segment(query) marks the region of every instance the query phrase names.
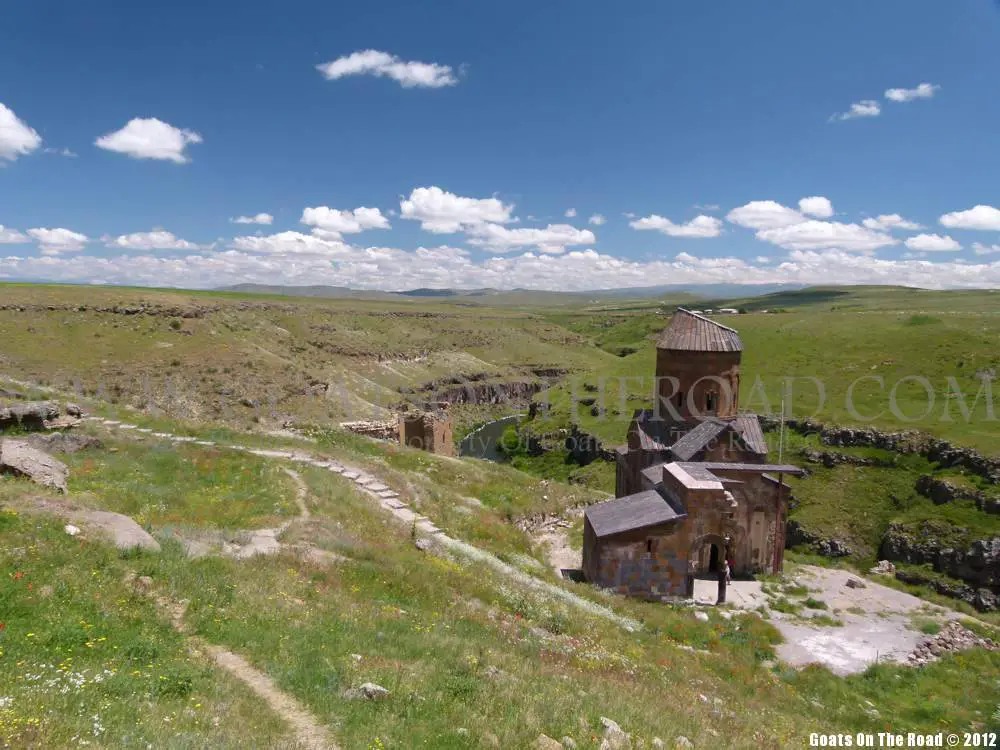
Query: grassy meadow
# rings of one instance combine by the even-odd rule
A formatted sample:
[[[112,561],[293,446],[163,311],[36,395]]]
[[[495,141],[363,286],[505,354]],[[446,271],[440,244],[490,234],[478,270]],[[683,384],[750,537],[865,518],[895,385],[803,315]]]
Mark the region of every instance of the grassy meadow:
[[[134,747],[292,747],[285,725],[248,690],[211,664],[199,643],[231,648],[327,725],[340,747],[412,748],[528,747],[539,734],[573,737],[580,747],[598,747],[601,716],[610,716],[648,748],[653,738],[687,737],[698,747],[801,747],[810,731],[827,731],[833,716],[843,731],[936,730],[986,725],[1000,700],[1000,655],[981,652],[954,655],[921,670],[882,666],[843,680],[820,668],[785,669],[773,661],[778,632],[754,613],[698,621],[689,610],[608,597],[580,584],[561,584],[643,623],[634,633],[524,588],[463,558],[430,555],[415,548],[408,529],[393,524],[346,480],[321,470],[297,467],[308,488],[309,521],[292,524],[285,541],[308,542],[339,557],[337,562],[318,563],[289,552],[241,561],[216,557],[188,559],[170,534],[179,515],[193,531],[267,520],[277,494],[289,505],[293,492],[276,460],[263,467],[254,459],[209,446],[155,443],[134,452],[130,441],[94,426],[104,445],[72,455],[71,498],[120,510],[141,510],[152,496],[160,509],[147,520],[164,545],[161,553],[123,554],[86,532],[74,537],[62,531],[62,522],[29,512],[32,497],[57,498],[23,480],[0,481],[0,563],[6,572],[0,591],[0,742],[11,747]],[[580,488],[531,478],[509,467],[437,457],[334,433],[316,434],[317,443],[276,439],[271,445],[296,445],[364,466],[394,485],[408,480],[422,511],[456,536],[505,552],[539,556],[530,539],[505,521],[508,517],[585,501]],[[135,576],[149,576],[155,596],[183,604],[185,635],[172,630],[166,613],[134,587]],[[188,516],[190,496],[238,489],[222,509]],[[373,681],[391,692],[378,702],[346,700],[343,691]],[[466,493],[482,502],[471,515],[456,511]],[[170,464],[175,489],[163,491],[162,466]],[[127,457],[135,469],[127,482],[115,467]],[[244,485],[248,472],[261,479],[258,489]],[[241,439],[236,432],[215,430],[216,438]],[[107,467],[106,486],[99,472],[82,470],[89,466]]]

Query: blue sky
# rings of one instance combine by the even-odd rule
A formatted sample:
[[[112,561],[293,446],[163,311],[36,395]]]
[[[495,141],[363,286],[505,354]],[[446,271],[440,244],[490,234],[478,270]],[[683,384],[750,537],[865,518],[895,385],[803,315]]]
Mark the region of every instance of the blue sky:
[[[990,0],[892,0],[828,3],[800,0],[634,3],[558,2],[377,2],[354,6],[310,2],[176,3],[154,8],[97,0],[84,4],[36,2],[8,6],[0,41],[0,277],[207,287],[244,281],[397,289],[426,286],[578,289],[695,282],[906,283],[923,286],[1000,286],[1000,97],[1000,6]],[[233,223],[265,213],[271,223]]]

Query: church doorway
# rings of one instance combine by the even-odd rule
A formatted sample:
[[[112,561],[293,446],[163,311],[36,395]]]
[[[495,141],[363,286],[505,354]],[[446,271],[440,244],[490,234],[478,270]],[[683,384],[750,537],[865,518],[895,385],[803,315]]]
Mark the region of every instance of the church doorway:
[[[709,556],[708,571],[710,573],[718,573],[721,565],[720,561],[721,555],[718,545],[712,544],[710,548]]]

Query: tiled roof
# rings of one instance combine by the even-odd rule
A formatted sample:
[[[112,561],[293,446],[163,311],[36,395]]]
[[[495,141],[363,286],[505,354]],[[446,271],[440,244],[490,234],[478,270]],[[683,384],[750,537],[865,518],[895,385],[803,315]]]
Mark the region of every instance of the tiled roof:
[[[734,419],[734,426],[746,446],[752,451],[760,455],[766,455],[768,452],[768,447],[761,428],[756,414],[745,413],[741,413]]]
[[[730,428],[730,424],[724,421],[715,419],[705,419],[687,432],[670,447],[670,453],[679,461],[688,461],[725,431]]]
[[[624,532],[662,524],[676,520],[686,518],[686,514],[677,510],[657,491],[650,490],[588,506],[585,513],[597,537],[605,537]]]
[[[667,327],[660,335],[657,341],[657,349],[710,352],[741,352],[744,347],[737,331],[714,321],[702,315],[691,312],[679,307]]]
[[[710,472],[721,471],[762,473],[766,472],[774,474],[788,474],[796,476],[801,476],[805,474],[804,470],[793,465],[759,464],[736,463],[706,462],[682,463],[678,464],[687,470],[687,466],[702,467]]]

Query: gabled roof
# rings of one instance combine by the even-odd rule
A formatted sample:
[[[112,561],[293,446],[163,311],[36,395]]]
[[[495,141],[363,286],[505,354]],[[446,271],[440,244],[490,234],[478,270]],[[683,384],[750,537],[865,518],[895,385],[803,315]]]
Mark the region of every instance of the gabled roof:
[[[674,508],[658,491],[648,490],[642,492],[589,506],[584,513],[597,537],[605,537],[620,533],[658,525],[685,518],[687,514]]]
[[[679,461],[688,461],[707,446],[724,432],[732,427],[730,423],[716,419],[705,419],[681,436],[669,449],[670,453]]]
[[[734,426],[747,448],[753,452],[760,455],[766,455],[768,452],[768,446],[766,441],[757,415],[750,413],[739,413],[734,421]]]
[[[733,428],[749,451],[762,456],[768,455],[768,447],[756,414],[740,413],[734,418],[707,417],[684,433],[687,425],[671,423],[657,416],[653,410],[635,410],[634,417],[640,448],[646,451],[670,451],[676,460],[687,461],[723,434],[728,427]]]
[[[714,321],[704,316],[679,307],[667,327],[658,337],[657,348],[672,350],[710,352],[742,352],[743,345],[737,331]]]

